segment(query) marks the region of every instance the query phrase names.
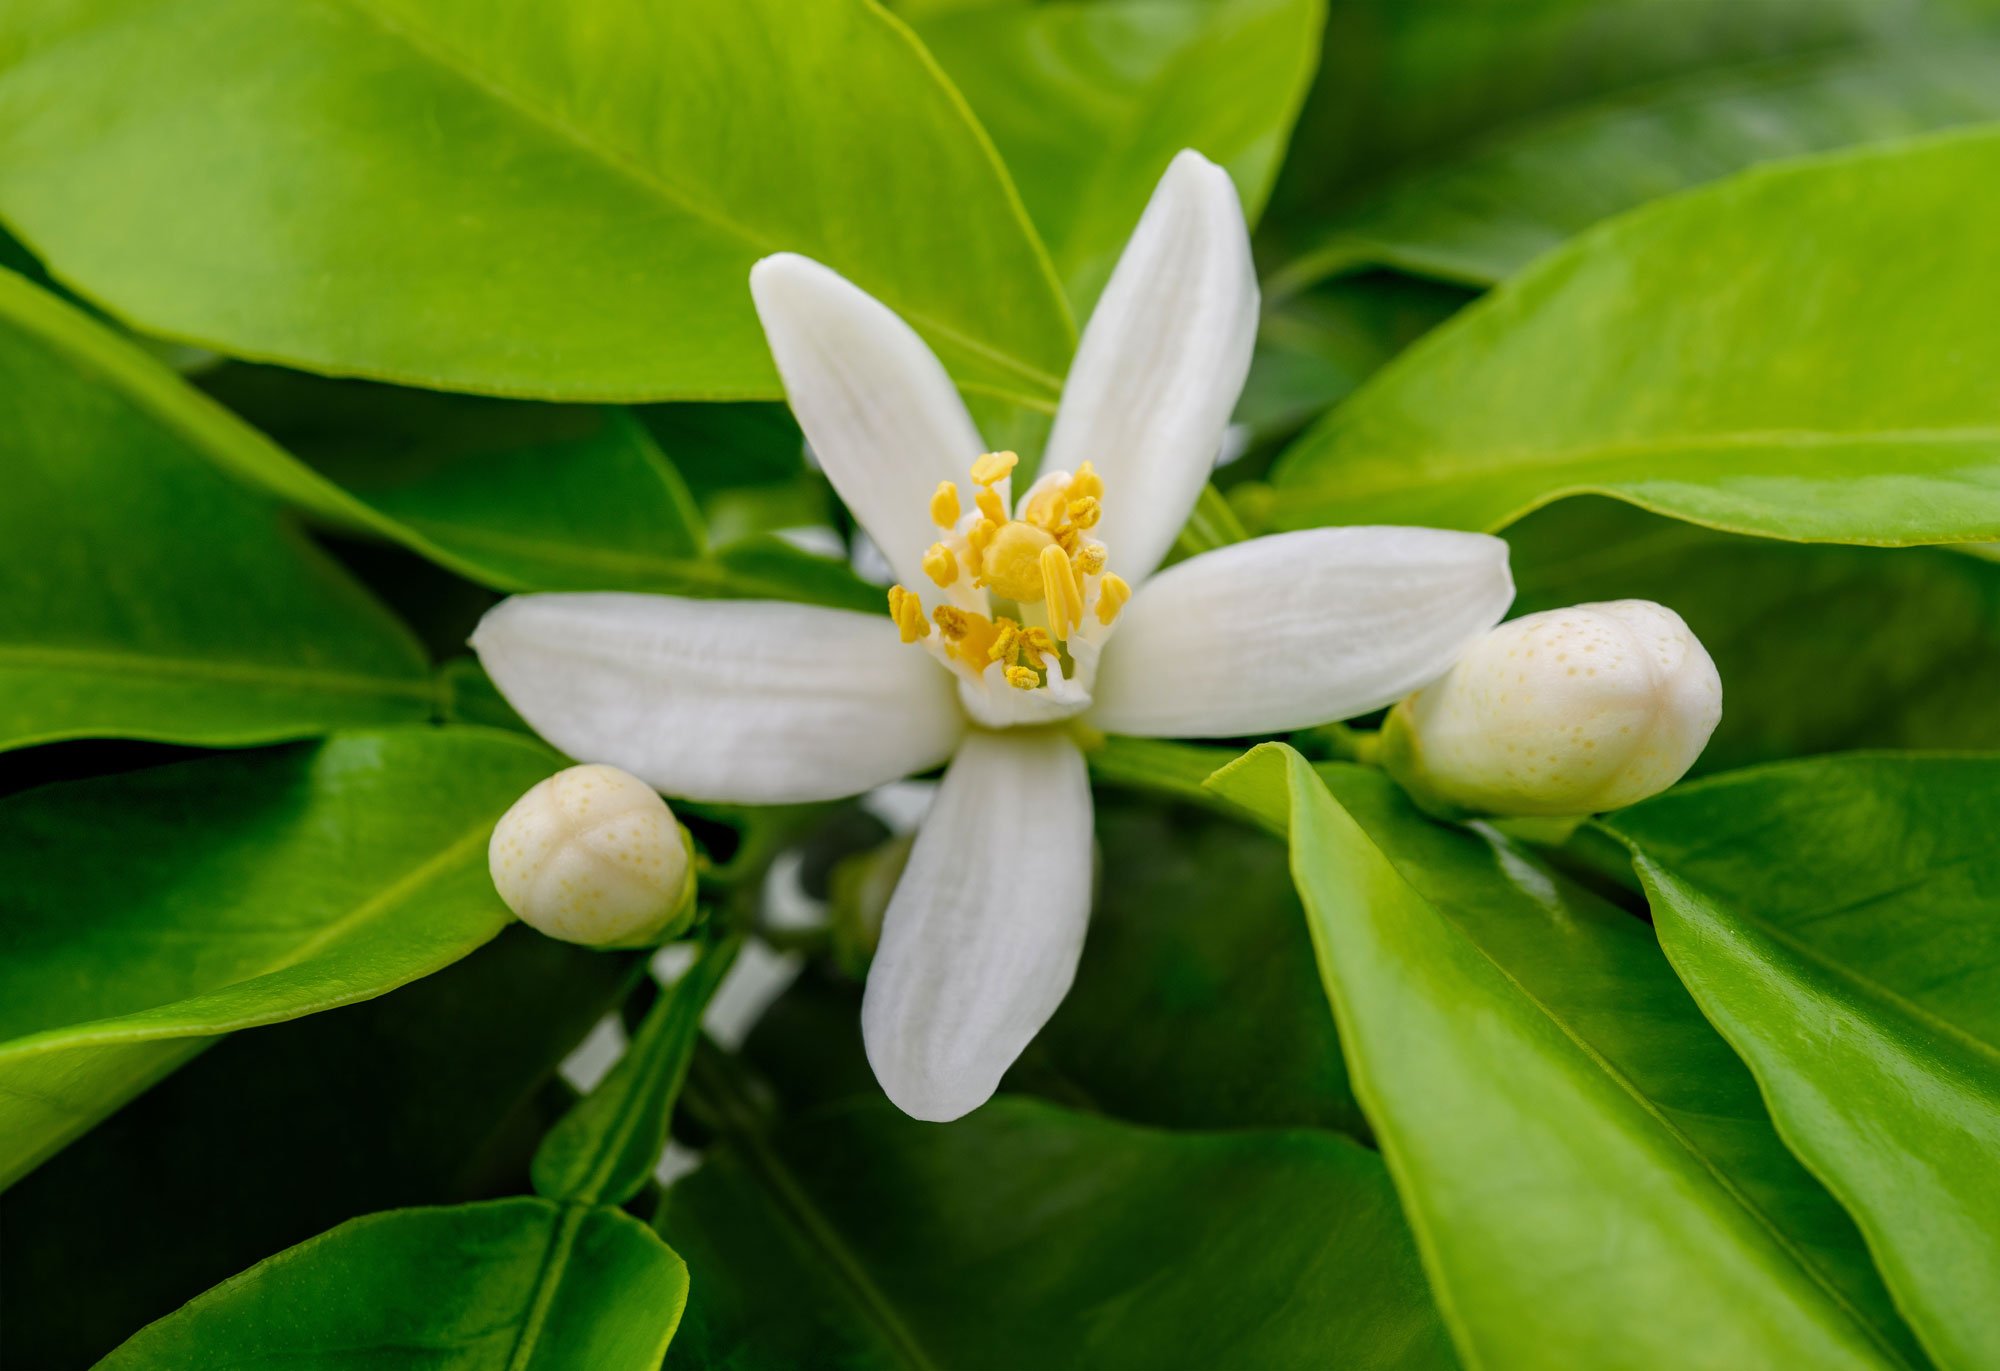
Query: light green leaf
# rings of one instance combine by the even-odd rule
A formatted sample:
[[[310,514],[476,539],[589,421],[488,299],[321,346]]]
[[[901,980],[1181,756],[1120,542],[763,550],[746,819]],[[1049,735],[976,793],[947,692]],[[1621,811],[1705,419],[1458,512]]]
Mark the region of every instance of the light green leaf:
[[[494,936],[511,919],[487,876],[486,847],[492,825],[520,794],[559,765],[553,752],[513,734],[420,728],[344,735],[318,745],[209,758],[141,772],[34,789],[0,802],[0,893],[0,1095],[9,1100],[0,1134],[0,1186],[8,1182],[222,1034],[364,1000],[449,964]]]
[[[1894,544],[1982,540],[2000,536],[2000,407],[1989,379],[2000,362],[2000,332],[1988,304],[2000,295],[2000,255],[1992,252],[1987,186],[2000,187],[2000,133],[1958,134],[1762,169],[1632,212],[1562,247],[1422,340],[1302,439],[1279,463],[1280,521],[1294,527],[1328,520],[1493,528],[1564,495],[1597,492],[1714,528],[1796,540]]]
[[[34,1368],[88,1367],[139,1329],[264,1257],[349,1219],[403,1205],[461,1203],[519,1191],[538,1140],[575,1096],[556,1074],[558,1065],[603,1015],[614,1010],[641,970],[637,956],[592,952],[515,925],[463,961],[369,1002],[230,1037],[112,1115],[0,1196],[0,1322],[8,1364]]]
[[[618,1210],[559,1205],[542,1198],[522,1197],[448,1208],[398,1210],[357,1219],[268,1259],[143,1330],[102,1362],[97,1371],[205,1371],[223,1365],[243,1371],[272,1371],[309,1366],[327,1371],[433,1371],[656,1371],[688,1294],[687,1268],[645,1225]]]
[[[1848,1217],[1779,1143],[1749,1075],[1674,978],[1645,924],[1584,891],[1497,835],[1430,823],[1379,773],[1344,765],[1316,773],[1292,750],[1269,743],[1214,778],[1220,792],[1291,834],[1294,867],[1354,1084],[1394,1176],[1446,1320],[1468,1365],[1630,1367],[1873,1367],[1921,1365]]]
[[[764,1136],[739,1097],[722,1095],[698,1056],[689,1095],[717,1117],[728,1141],[665,1197],[659,1227],[698,1275],[669,1368],[839,1366],[853,1371],[1048,1367],[1261,1367],[1447,1368],[1452,1362],[1379,1157],[1332,1134],[1301,1132],[1171,1133],[1123,1125],[1004,1095],[950,1127],[925,1126],[878,1100],[826,1109]]]
[[[740,939],[706,946],[683,976],[662,993],[612,1071],[550,1131],[533,1159],[532,1177],[536,1192],[555,1200],[621,1204],[631,1199],[651,1177],[665,1145],[669,1122],[699,1034],[703,1012],[735,957]]]
[[[1976,43],[1955,48],[1846,51],[1690,77],[1604,103],[1571,110],[1501,136],[1447,164],[1400,180],[1325,226],[1315,245],[1281,272],[1271,288],[1281,294],[1326,275],[1367,265],[1389,266],[1480,286],[1497,282],[1590,225],[1656,198],[1762,163],[2000,118],[2000,49]]]
[[[1046,4],[1011,1],[917,20],[918,32],[963,93],[1002,154],[1081,317],[1095,302],[1160,175],[1177,152],[1192,147],[1230,170],[1253,224],[1275,177],[1293,123],[1314,71],[1323,18],[1323,0],[1099,0]]]
[[[1941,1365],[1970,1368],[2000,1363],[2000,1186],[2000,930],[1991,893],[2000,885],[2000,757],[1880,755],[1820,759],[1747,771],[1680,788],[1604,822],[1633,848],[1665,950],[1703,1008],[1755,1070],[1786,1140],[1854,1212],[1898,1301]]]
[[[1593,498],[1567,501],[1537,512],[1508,530],[1519,614],[1608,598],[1645,598],[1665,603],[1683,616],[1713,657],[1724,682],[1724,717],[1696,767],[1710,771],[1779,758],[1859,747],[2000,747],[2000,712],[1994,709],[1993,681],[2000,678],[2000,565],[1950,549],[1886,549],[1794,544],[1739,537],[1656,517],[1620,503]]]
[[[256,437],[149,357],[74,308],[9,273],[0,272],[0,461],[8,487],[0,503],[0,748],[75,737],[110,736],[228,745],[304,736],[336,727],[424,719],[431,713],[432,690],[420,648],[400,624],[268,506],[211,469],[215,451]]]
[[[823,260],[890,304],[929,338],[962,383],[1053,401],[1074,337],[1052,268],[985,136],[909,30],[867,0],[680,0],[551,5],[528,0],[210,0],[165,6],[127,0],[7,7],[0,21],[0,213],[59,277],[139,328],[248,358],[455,390],[568,399],[772,397],[778,387],[746,290],[749,265],[768,252],[798,251]]]

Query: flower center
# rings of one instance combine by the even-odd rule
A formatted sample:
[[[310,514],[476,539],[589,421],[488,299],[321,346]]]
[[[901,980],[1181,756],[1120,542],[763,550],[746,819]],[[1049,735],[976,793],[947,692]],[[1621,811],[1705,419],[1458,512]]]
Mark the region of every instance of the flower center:
[[[1087,656],[1093,668],[1095,649],[1131,592],[1126,582],[1106,570],[1107,548],[1088,534],[1101,521],[1104,484],[1087,462],[1076,473],[1050,472],[1037,481],[1012,517],[996,486],[1009,477],[1019,459],[1010,451],[983,455],[970,468],[974,510],[964,512],[957,483],[942,482],[930,499],[930,513],[942,536],[926,552],[922,566],[930,579],[957,602],[938,607],[927,622],[922,598],[899,584],[889,591],[889,607],[905,643],[923,642],[946,663],[978,682],[995,663],[1006,684],[1027,691],[1073,681],[1077,661]],[[967,605],[990,610],[989,593],[1020,607],[1020,618],[982,613]]]

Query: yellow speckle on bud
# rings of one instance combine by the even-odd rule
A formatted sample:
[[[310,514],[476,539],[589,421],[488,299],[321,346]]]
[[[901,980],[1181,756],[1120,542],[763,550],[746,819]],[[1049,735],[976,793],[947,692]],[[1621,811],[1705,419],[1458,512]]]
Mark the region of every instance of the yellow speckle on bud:
[[[934,543],[927,551],[922,560],[924,572],[941,588],[948,587],[958,580],[959,572],[957,560],[951,549],[941,543]]]
[[[1070,521],[1077,529],[1086,530],[1096,525],[1101,517],[1101,502],[1095,497],[1084,497],[1079,499],[1072,499],[1067,506],[1067,511]]]
[[[1053,549],[1058,557],[1063,556],[1048,533],[1032,524],[1013,521],[1000,524],[983,553],[981,568],[983,580],[1002,596],[1021,603],[1033,603],[1043,599],[1044,579],[1040,559]]]
[[[497,893],[518,918],[551,937],[594,947],[639,947],[663,940],[685,924],[693,909],[694,878],[691,848],[666,803],[644,782],[611,766],[585,764],[555,774],[527,791],[496,824],[489,846],[489,869]]]
[[[942,528],[949,529],[957,523],[961,513],[959,493],[955,484],[947,481],[939,484],[930,504],[930,515],[933,523]]]
[[[1051,635],[1059,641],[1068,639],[1081,621],[1083,609],[1081,590],[1068,555],[1058,546],[1051,544],[1043,548],[1039,560],[1042,596],[1046,599]]]
[[[888,592],[889,611],[899,630],[901,641],[906,644],[917,642],[928,636],[929,626],[925,621],[922,602],[919,596],[910,592],[900,585],[895,585]]]
[[[1105,576],[1099,587],[1099,593],[1095,611],[1100,624],[1107,626],[1111,624],[1123,606],[1130,598],[1131,588],[1123,578],[1113,574]]]
[[[1018,456],[1010,450],[985,454],[977,459],[971,469],[972,481],[983,487],[988,487],[1008,477],[1018,464]]]

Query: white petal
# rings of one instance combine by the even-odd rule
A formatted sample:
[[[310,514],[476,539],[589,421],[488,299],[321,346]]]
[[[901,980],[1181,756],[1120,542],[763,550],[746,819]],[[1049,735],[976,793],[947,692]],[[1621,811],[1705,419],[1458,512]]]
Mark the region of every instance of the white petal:
[[[579,761],[606,763],[633,773],[669,795],[738,804],[798,802],[847,796],[936,765],[949,756],[964,727],[949,675],[915,647],[904,646],[887,618],[825,608],[774,602],[695,601],[659,595],[606,593],[516,596],[484,616],[471,642],[502,694],[544,738]]]
[[[1093,463],[1105,482],[1104,514],[1095,533],[1109,548],[1112,568],[1134,585],[1159,564],[1185,522],[1212,468],[1248,370],[1258,319],[1259,294],[1242,207],[1228,173],[1192,151],[1179,154],[1162,178],[1088,324],[1067,383],[1042,467],[1073,471],[1085,460]]]
[[[1090,904],[1092,805],[1085,765],[1077,747],[1061,732],[970,732],[947,772],[885,916],[882,941],[867,979],[862,1024],[869,1060],[886,1093],[906,1114],[942,1122],[961,1116],[991,1097],[1005,1071],[1053,1013],[1069,988],[1082,947]]]
[[[1420,528],[1348,527],[1307,530],[1265,537],[1215,550],[1169,568],[1138,592],[1115,624],[1115,636],[1106,644],[1089,722],[1103,730],[1144,736],[1227,737],[1279,731],[1348,718],[1388,704],[1445,672],[1470,642],[1498,622],[1513,597],[1505,543],[1491,536]]]
[[[928,513],[931,496],[941,480],[966,481],[970,465],[982,452],[980,436],[943,367],[916,333],[886,306],[827,267],[792,253],[759,260],[750,273],[751,293],[791,407],[831,484],[907,586],[928,587],[919,559],[937,535]]]

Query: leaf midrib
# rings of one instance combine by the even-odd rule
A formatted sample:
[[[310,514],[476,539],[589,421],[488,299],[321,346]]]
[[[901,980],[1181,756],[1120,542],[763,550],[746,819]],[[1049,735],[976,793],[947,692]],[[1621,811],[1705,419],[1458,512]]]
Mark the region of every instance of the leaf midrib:
[[[422,58],[548,132],[681,211],[767,255],[796,248],[750,227],[663,178],[656,170],[633,161],[618,150],[595,140],[585,131],[473,65],[434,34],[419,33],[380,9],[374,0],[336,0],[340,4]],[[1052,394],[1061,391],[1062,380],[925,312],[898,305],[897,312],[910,322]]]
[[[430,701],[436,692],[428,678],[395,678],[244,661],[176,657],[135,650],[66,648],[32,644],[0,643],[0,669],[16,666],[93,670],[116,674],[146,674],[159,677],[275,686],[347,694],[376,694]]]

